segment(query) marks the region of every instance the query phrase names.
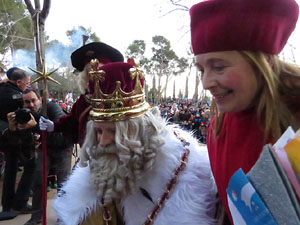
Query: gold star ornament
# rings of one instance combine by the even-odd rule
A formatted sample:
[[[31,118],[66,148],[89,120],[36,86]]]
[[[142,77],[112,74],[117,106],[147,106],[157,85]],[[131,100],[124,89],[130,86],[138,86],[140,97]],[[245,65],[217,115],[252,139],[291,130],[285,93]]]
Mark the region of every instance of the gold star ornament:
[[[30,70],[34,72],[38,75],[39,75],[39,77],[33,80],[31,83],[32,84],[39,81],[44,80],[44,81],[48,80],[60,85],[62,85],[57,81],[55,80],[51,77],[50,76],[55,72],[59,69],[58,68],[52,71],[48,72],[46,71],[46,67],[44,63],[43,67],[43,71],[38,71],[29,67]]]

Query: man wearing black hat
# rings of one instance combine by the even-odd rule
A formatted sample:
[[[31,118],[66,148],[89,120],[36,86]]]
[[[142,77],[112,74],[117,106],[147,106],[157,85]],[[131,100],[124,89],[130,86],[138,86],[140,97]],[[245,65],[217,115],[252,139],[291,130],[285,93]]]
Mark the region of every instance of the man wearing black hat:
[[[41,116],[40,122],[45,128],[49,132],[55,131],[56,132],[63,132],[67,136],[71,137],[74,143],[78,143],[82,145],[84,140],[86,124],[88,120],[88,116],[90,109],[90,97],[88,84],[89,78],[88,74],[90,70],[90,60],[97,58],[101,65],[106,64],[112,62],[123,62],[124,58],[122,54],[116,49],[104,43],[100,42],[93,42],[83,46],[72,53],[71,58],[72,65],[79,71],[79,86],[81,93],[80,97],[74,104],[71,111],[68,115],[63,116],[57,121],[53,122],[42,117]]]
[[[0,112],[0,118],[2,126],[1,137],[1,150],[5,152],[5,159],[6,163],[5,168],[5,174],[3,183],[2,198],[2,208],[3,212],[8,212],[13,209],[27,214],[30,210],[30,206],[27,205],[35,166],[34,162],[34,158],[27,160],[24,164],[24,171],[16,192],[15,191],[16,177],[18,166],[19,156],[18,152],[23,151],[14,147],[10,147],[11,145],[5,141],[3,137],[10,134],[8,129],[7,117],[7,113],[15,111],[23,106],[22,93],[30,84],[30,75],[25,71],[16,67],[13,67],[7,71],[8,81],[1,86],[0,91],[0,103],[1,107]],[[4,215],[0,214],[0,219]],[[20,148],[21,144],[17,147]]]

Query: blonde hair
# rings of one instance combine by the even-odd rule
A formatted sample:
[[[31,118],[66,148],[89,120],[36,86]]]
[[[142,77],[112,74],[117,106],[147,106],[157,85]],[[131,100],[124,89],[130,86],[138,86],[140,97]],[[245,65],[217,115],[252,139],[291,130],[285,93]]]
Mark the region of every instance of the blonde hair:
[[[105,204],[109,203],[114,198],[126,195],[135,189],[135,182],[142,177],[143,172],[150,170],[153,167],[157,151],[164,143],[164,136],[167,131],[166,127],[166,123],[161,117],[158,108],[156,107],[149,110],[142,116],[132,119],[124,121],[116,122],[115,147],[117,150],[117,156],[104,156],[106,155],[98,156],[94,146],[97,146],[96,133],[93,121],[89,121],[87,125],[87,134],[80,155],[79,166],[87,166],[88,160],[90,164],[92,182],[96,187],[99,197],[104,199]],[[108,148],[107,151],[114,152]]]
[[[263,123],[264,129],[264,138],[272,137],[275,141],[280,137],[282,133],[288,126],[292,126],[295,130],[299,129],[299,112],[293,110],[293,105],[295,102],[290,102],[289,97],[300,97],[300,69],[297,65],[290,64],[279,59],[278,56],[266,54],[262,52],[241,51],[241,54],[247,57],[251,62],[257,74],[257,78],[262,84],[261,91],[260,89],[256,97],[257,101],[256,105],[258,121]],[[217,138],[221,130],[224,118],[224,114],[219,112],[214,102],[213,103],[211,109],[213,113],[211,114],[216,116],[215,131],[215,135]],[[299,105],[300,101],[295,103]],[[298,118],[296,117],[298,112]]]

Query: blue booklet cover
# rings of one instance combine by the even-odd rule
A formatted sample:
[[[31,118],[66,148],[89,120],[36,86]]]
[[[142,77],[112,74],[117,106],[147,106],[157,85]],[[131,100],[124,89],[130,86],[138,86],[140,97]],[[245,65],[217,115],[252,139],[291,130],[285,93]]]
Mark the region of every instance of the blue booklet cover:
[[[229,207],[232,215],[233,221],[235,225],[278,225],[274,218],[268,209],[263,202],[243,171],[240,169],[238,169],[231,178],[227,190],[227,194]]]

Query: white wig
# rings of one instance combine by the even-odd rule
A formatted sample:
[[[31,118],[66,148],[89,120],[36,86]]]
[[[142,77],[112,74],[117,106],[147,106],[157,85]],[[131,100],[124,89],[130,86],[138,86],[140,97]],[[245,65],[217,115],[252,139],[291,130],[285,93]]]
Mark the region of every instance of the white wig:
[[[87,166],[88,161],[90,165],[92,182],[96,187],[99,197],[104,197],[106,204],[114,198],[126,195],[130,192],[135,189],[135,182],[141,178],[143,173],[144,172],[152,168],[157,151],[164,143],[164,138],[166,131],[166,122],[160,115],[160,113],[157,107],[155,107],[147,111],[146,113],[139,117],[123,121],[116,122],[115,146],[118,151],[118,158],[115,158],[110,155],[109,157],[104,155],[99,157],[95,150],[95,146],[97,146],[96,132],[95,130],[93,121],[89,121],[87,125],[87,132],[85,140],[81,150],[79,166]]]
[[[79,72],[79,76],[78,83],[79,89],[81,93],[81,94],[85,94],[88,90],[89,93],[88,85],[89,81],[89,74],[91,67],[89,62],[88,64],[86,64],[83,71]],[[100,66],[104,65],[100,62],[99,65]]]

